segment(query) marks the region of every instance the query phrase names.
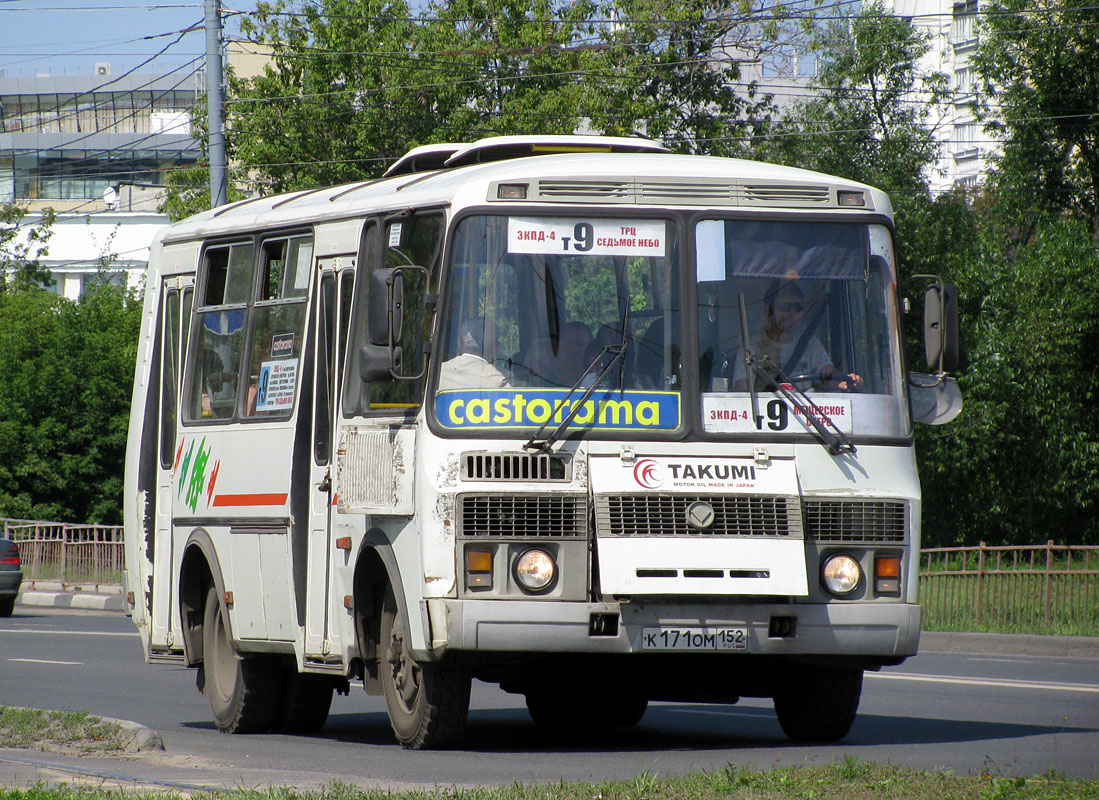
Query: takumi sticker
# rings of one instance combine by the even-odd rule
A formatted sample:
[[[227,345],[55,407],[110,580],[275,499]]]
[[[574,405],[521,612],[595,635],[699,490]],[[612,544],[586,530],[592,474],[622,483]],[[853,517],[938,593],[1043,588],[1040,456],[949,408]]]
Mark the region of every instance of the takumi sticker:
[[[642,256],[663,256],[665,252],[665,223],[659,220],[567,219],[556,219],[511,217],[508,221],[508,251],[512,253],[545,254]]]

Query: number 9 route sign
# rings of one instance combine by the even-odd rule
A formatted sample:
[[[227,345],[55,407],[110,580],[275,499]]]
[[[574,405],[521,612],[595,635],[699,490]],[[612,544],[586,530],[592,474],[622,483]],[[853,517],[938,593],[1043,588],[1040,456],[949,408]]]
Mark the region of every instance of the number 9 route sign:
[[[661,257],[665,255],[666,243],[666,223],[662,220],[594,219],[589,220],[510,217],[508,221],[508,253],[524,254],[651,256]]]

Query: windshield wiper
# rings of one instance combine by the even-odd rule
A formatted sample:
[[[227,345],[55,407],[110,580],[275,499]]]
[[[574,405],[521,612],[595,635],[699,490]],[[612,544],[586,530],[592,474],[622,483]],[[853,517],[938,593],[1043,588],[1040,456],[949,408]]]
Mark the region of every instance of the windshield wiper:
[[[624,356],[627,348],[627,328],[629,320],[629,303],[628,298],[621,322],[622,338],[619,344],[605,345],[595,356],[579,377],[555,406],[550,416],[523,446],[524,449],[537,449],[544,453],[549,452],[552,447],[570,425],[585,403],[599,386],[612,367],[618,362],[625,366]],[[559,412],[569,400],[584,380],[607,353],[611,355],[590,385],[581,396],[579,402],[573,404],[569,413],[543,441],[539,442],[539,438],[549,423]],[[619,387],[623,387],[624,371],[620,371]]]
[[[745,372],[752,405],[753,420],[759,423],[760,418],[754,380],[757,374],[766,382],[767,388],[784,399],[799,412],[818,435],[831,455],[856,452],[855,445],[823,410],[802,390],[795,385],[777,364],[766,355],[758,356],[751,352],[748,338],[744,297],[742,293],[738,297],[744,356]]]

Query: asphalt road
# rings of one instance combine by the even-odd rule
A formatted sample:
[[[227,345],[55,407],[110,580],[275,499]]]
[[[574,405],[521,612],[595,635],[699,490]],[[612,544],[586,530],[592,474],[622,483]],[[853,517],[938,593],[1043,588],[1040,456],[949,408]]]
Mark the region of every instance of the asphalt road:
[[[1099,779],[1099,663],[1085,658],[924,653],[898,667],[867,674],[858,720],[844,742],[825,746],[793,746],[784,737],[768,700],[745,700],[734,706],[654,703],[639,727],[618,733],[549,735],[532,726],[521,698],[475,682],[466,750],[428,753],[404,752],[392,739],[382,701],[353,686],[351,697],[336,697],[327,726],[317,736],[226,736],[215,731],[206,700],[195,692],[193,671],[169,665],[145,665],[131,621],[121,615],[18,607],[14,618],[0,620],[0,705],[89,711],[95,714],[136,721],[160,731],[167,753],[140,761],[79,758],[0,748],[0,785],[25,785],[35,780],[70,780],[78,770],[122,783],[158,783],[174,786],[322,786],[333,781],[396,788],[635,777],[644,772],[668,775],[735,764],[755,767],[830,762],[848,757],[970,774],[1034,775],[1052,770],[1071,776]]]

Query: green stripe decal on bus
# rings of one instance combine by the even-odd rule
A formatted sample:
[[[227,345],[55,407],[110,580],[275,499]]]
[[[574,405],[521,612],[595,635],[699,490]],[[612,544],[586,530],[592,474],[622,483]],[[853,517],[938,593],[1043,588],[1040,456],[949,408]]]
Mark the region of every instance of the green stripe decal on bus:
[[[574,405],[579,405],[584,393],[581,388],[570,393],[567,389],[496,389],[492,390],[446,390],[438,392],[435,399],[436,418],[444,428],[452,430],[493,430],[528,429],[545,424],[559,424],[567,417]],[[574,428],[604,430],[676,430],[682,418],[679,392],[597,390],[580,406],[572,423]]]

